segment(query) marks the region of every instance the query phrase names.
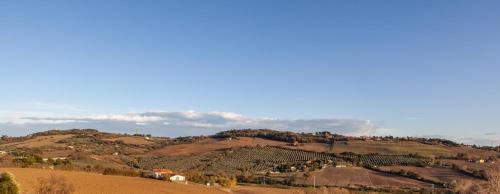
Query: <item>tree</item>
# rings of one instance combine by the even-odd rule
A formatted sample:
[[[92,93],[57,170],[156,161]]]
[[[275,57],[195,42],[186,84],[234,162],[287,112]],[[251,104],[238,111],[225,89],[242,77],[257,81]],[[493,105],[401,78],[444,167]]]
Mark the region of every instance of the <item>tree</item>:
[[[37,193],[40,194],[69,194],[73,192],[75,190],[73,185],[67,182],[65,178],[63,177],[59,177],[52,174],[50,177],[46,178],[39,178],[38,180],[38,184],[36,188]]]
[[[18,194],[19,192],[18,184],[15,182],[14,177],[13,175],[7,172],[0,174],[0,193],[3,194]]]
[[[488,181],[490,186],[490,188],[489,188],[492,193],[500,193],[500,168],[496,166],[494,167],[492,167],[486,175]]]

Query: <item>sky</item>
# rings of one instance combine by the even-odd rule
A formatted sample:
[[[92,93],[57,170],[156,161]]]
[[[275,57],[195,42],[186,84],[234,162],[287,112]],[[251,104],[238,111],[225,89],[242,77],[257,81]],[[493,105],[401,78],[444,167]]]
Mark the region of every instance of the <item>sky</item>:
[[[351,135],[381,135],[443,137],[466,143],[486,145],[500,145],[500,2],[484,0],[478,1],[338,1],[272,0],[232,1],[228,0],[202,1],[185,0],[181,1],[51,1],[0,1],[0,133],[11,135],[21,135],[53,128],[96,128],[106,131],[130,133],[139,128],[145,133],[172,136],[207,134],[234,128],[269,128],[307,132],[324,130]]]

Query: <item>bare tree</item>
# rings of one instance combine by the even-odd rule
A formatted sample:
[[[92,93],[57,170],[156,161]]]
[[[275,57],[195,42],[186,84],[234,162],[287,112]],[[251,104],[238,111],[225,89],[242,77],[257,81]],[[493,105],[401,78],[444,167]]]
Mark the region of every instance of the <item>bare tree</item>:
[[[37,194],[71,194],[75,190],[73,185],[67,182],[65,178],[63,177],[55,176],[53,173],[50,177],[46,178],[39,178],[38,180],[38,184],[36,188],[36,190]]]
[[[489,187],[491,193],[500,193],[500,168],[497,166],[495,166],[491,168],[487,174],[487,177],[489,185],[490,189]]]

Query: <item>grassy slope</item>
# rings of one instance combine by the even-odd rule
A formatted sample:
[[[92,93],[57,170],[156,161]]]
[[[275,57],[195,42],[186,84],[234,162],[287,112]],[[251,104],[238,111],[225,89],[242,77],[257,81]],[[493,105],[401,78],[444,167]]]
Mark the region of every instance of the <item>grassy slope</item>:
[[[236,188],[232,189],[231,190],[232,193],[239,194],[323,194],[327,193],[342,194],[346,194],[350,193],[348,190],[339,188],[327,188],[323,187],[315,189],[311,188],[274,188],[270,187],[242,186],[237,186]]]
[[[0,148],[4,149],[5,148],[18,148],[22,147],[31,148],[46,146],[55,146],[64,147],[64,145],[62,144],[57,144],[56,142],[60,140],[72,137],[74,135],[51,135],[47,136],[42,136],[34,137],[34,138],[19,142],[16,142],[8,143],[0,145]]]
[[[76,190],[74,194],[86,194],[90,193],[97,194],[138,194],[145,193],[186,194],[196,193],[211,194],[223,194],[227,192],[214,188],[210,188],[196,184],[188,184],[188,185],[150,179],[136,177],[110,176],[98,174],[72,171],[47,170],[43,169],[17,168],[0,168],[0,172],[8,171],[15,175],[15,179],[21,186],[22,193],[33,193],[33,189],[36,185],[38,177],[48,177],[52,174],[59,176],[65,177],[67,181],[74,185]]]
[[[212,138],[208,138],[201,141],[188,144],[173,145],[160,149],[153,151],[147,154],[151,156],[164,155],[171,155],[169,156],[177,155],[181,155],[202,154],[210,152],[219,151],[225,149],[232,148],[236,148],[246,146],[266,145],[272,145],[276,146],[281,145],[286,145],[287,143],[283,142],[270,140],[259,138],[253,138],[243,137],[238,140],[223,140]]]
[[[316,181],[316,185],[341,186],[347,186],[350,184],[356,185],[375,186],[403,187],[416,188],[430,188],[430,184],[411,179],[393,175],[382,173],[377,172],[362,168],[352,167],[354,168],[340,168],[328,167],[319,172],[315,172],[314,174]],[[300,176],[296,179],[296,183],[301,184],[306,184],[313,185],[313,177],[308,177]]]
[[[428,145],[416,142],[389,142],[375,141],[371,142],[357,141],[353,141],[346,145],[337,145],[333,148],[334,152],[339,152],[348,151],[360,153],[371,153],[394,154],[400,154],[417,153],[425,156],[434,155],[447,155],[448,150],[443,147],[432,145]]]

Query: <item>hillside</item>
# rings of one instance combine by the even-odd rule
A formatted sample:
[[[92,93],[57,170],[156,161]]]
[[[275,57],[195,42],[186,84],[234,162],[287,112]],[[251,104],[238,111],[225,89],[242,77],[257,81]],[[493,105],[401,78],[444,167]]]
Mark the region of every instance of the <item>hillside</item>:
[[[140,178],[136,177],[116,176],[108,176],[100,174],[72,171],[52,170],[42,169],[20,168],[0,168],[1,173],[7,171],[15,175],[15,180],[21,185],[21,193],[34,193],[33,189],[36,187],[37,181],[40,178],[46,178],[52,175],[63,177],[71,184],[75,186],[75,194],[85,194],[92,193],[96,194],[100,193],[113,194],[126,194],[149,193],[180,194],[202,193],[211,194],[220,194],[229,193],[219,189],[209,188],[205,186],[194,184],[181,184],[158,180]]]
[[[441,191],[467,191],[473,189],[485,190],[489,188],[488,176],[499,166],[497,161],[500,156],[499,148],[469,146],[442,139],[383,137],[347,137],[326,132],[310,133],[299,133],[268,130],[233,130],[219,133],[212,136],[201,136],[170,138],[145,135],[134,135],[106,133],[90,129],[64,131],[46,131],[22,137],[2,137],[0,144],[1,157],[0,165],[18,175],[23,185],[32,185],[32,178],[23,173],[46,171],[32,168],[49,168],[57,170],[51,171],[66,177],[77,176],[94,177],[104,183],[116,179],[125,181],[117,185],[145,184],[154,187],[158,184],[164,185],[177,184],[159,181],[148,178],[151,169],[169,169],[174,172],[186,176],[189,182],[214,185],[218,188],[226,186],[228,180],[234,180],[241,184],[283,186],[299,188],[298,192],[305,192],[302,188],[313,186],[343,188],[352,191],[368,190],[390,192],[428,191],[434,189]],[[179,192],[188,191],[199,187],[179,188]],[[241,185],[236,187],[246,192],[255,188],[245,188]],[[83,189],[87,183],[74,183]],[[219,188],[209,192],[223,192]],[[161,194],[162,190],[150,191]],[[22,170],[18,167],[30,167]]]

